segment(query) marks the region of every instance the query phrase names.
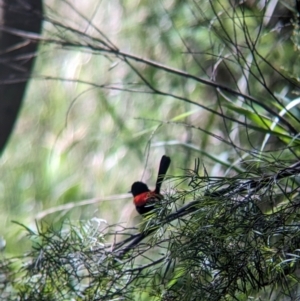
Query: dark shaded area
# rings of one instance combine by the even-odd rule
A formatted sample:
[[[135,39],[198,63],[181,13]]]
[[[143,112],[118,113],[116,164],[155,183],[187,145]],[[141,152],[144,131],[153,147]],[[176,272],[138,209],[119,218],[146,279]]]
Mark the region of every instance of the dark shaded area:
[[[20,30],[23,32],[29,32],[40,33],[42,21],[42,0],[0,0],[0,154],[1,154],[7,142],[16,120],[19,111],[33,64],[35,56],[35,52],[38,46],[36,42],[26,38],[18,36],[12,33],[13,30]]]

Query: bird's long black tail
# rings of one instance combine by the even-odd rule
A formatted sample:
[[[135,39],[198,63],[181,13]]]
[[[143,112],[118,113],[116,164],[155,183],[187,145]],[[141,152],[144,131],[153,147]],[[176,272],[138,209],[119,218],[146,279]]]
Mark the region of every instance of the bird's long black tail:
[[[155,193],[159,194],[160,193],[160,189],[165,176],[170,165],[171,161],[170,157],[163,155],[161,159],[159,168],[158,173],[157,181],[156,182]]]

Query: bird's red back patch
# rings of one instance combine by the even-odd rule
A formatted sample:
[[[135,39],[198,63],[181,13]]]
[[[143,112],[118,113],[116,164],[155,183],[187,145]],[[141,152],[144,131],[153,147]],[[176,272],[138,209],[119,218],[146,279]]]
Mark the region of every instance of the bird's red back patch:
[[[135,206],[145,206],[147,202],[152,201],[155,199],[157,199],[158,195],[151,191],[149,191],[140,194],[134,197],[134,202]]]

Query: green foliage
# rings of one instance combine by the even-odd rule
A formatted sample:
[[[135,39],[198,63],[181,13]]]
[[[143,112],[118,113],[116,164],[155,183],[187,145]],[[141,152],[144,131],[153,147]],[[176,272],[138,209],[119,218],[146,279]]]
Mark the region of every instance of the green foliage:
[[[0,206],[0,234],[7,242],[6,256],[1,260],[0,295],[5,300],[110,300],[250,300],[292,300],[298,297],[299,203],[299,149],[299,80],[299,55],[297,47],[298,16],[293,5],[282,6],[279,1],[272,10],[271,1],[154,1],[114,1],[90,2],[74,4],[64,0],[45,4],[44,29],[35,70],[25,104],[14,135],[1,159]],[[165,153],[172,157],[171,176],[168,183],[169,192],[153,213],[143,218],[139,230],[132,228],[134,208],[130,196],[114,196],[128,191],[132,182],[141,179],[144,170],[143,180],[154,184],[159,158]],[[30,240],[20,233],[20,226],[11,224],[12,219],[24,224]]]
[[[72,222],[64,223],[61,228],[46,227],[37,233],[27,229],[28,234],[33,244],[32,251],[22,259],[25,264],[22,270],[16,269],[10,282],[2,282],[6,290],[13,292],[7,300],[16,300],[17,296],[21,296],[22,300],[67,300],[73,298],[77,300],[111,300],[115,298],[133,299],[174,300],[245,300],[255,298],[264,300],[269,293],[275,299],[281,300],[285,294],[294,299],[298,293],[297,285],[300,280],[296,272],[299,267],[299,249],[300,233],[296,222],[299,218],[299,192],[282,195],[283,188],[294,191],[298,184],[293,176],[299,173],[299,162],[291,166],[280,169],[275,166],[265,166],[274,170],[268,177],[258,173],[249,180],[249,174],[244,174],[244,178],[231,178],[230,183],[223,178],[217,179],[201,176],[197,161],[194,169],[183,179],[190,183],[187,191],[171,193],[158,203],[155,210],[144,218],[139,231],[116,225],[109,226],[104,220],[94,218],[88,221]],[[12,269],[15,260],[2,262],[6,269]],[[12,273],[7,272],[1,277],[8,278]],[[182,207],[177,204],[187,202]]]

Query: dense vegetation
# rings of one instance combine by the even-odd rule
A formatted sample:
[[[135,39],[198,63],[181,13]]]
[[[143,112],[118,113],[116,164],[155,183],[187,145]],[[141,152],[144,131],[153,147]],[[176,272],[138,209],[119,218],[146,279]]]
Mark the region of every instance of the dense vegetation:
[[[13,136],[1,158],[0,207],[2,244],[7,243],[1,260],[0,295],[3,300],[267,300],[296,300],[299,296],[299,256],[300,242],[299,219],[299,85],[299,1],[188,1],[125,1],[90,1],[74,3],[65,1],[45,1],[43,35],[30,37],[40,41],[38,57],[23,109]],[[149,183],[154,183],[160,156],[166,152],[172,159],[171,171],[165,185],[165,196],[153,213],[144,218],[137,217],[130,195],[125,194],[133,182],[142,178]]]

